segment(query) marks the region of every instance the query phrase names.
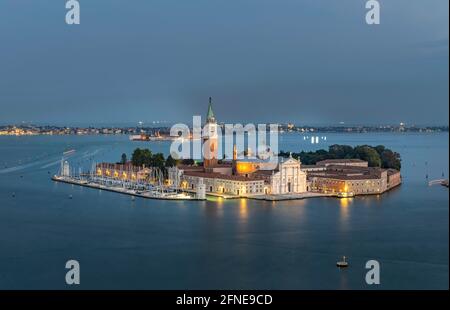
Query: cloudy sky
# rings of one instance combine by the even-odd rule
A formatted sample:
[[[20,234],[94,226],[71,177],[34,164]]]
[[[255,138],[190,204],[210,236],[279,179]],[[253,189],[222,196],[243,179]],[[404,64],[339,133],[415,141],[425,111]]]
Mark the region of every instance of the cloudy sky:
[[[343,121],[350,124],[383,124],[405,122],[411,124],[448,124],[449,101],[448,84],[448,0],[381,0],[381,25],[370,26],[365,23],[365,0],[79,0],[81,7],[81,25],[65,25],[65,0],[0,0],[0,123],[29,122],[59,124],[133,123],[160,120],[171,122],[190,121],[193,114],[205,114],[209,95],[213,97],[215,112],[219,121],[238,122],[294,122],[298,124],[335,124]]]

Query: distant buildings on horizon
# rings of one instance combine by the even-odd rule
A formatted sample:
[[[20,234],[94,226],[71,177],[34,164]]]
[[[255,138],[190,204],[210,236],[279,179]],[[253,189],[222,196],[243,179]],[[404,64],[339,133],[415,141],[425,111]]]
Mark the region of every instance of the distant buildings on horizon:
[[[0,135],[12,135],[16,136],[29,135],[115,135],[113,134],[136,135],[145,134],[150,136],[157,135],[170,135],[170,127],[165,126],[161,127],[125,126],[110,127],[106,126],[71,127],[65,126],[35,125],[5,125],[0,127]],[[358,133],[381,132],[449,132],[449,126],[419,126],[413,125],[409,126],[402,123],[398,125],[387,125],[347,126],[343,125],[335,126],[298,126],[291,123],[280,124],[280,133],[288,132],[293,133]],[[218,126],[225,125],[219,123]]]

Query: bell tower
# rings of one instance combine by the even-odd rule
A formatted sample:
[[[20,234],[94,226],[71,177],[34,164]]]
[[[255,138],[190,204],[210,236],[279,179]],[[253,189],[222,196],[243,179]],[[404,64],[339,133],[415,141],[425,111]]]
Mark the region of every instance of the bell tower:
[[[218,159],[218,143],[217,124],[212,108],[212,97],[209,98],[209,103],[206,121],[203,131],[203,165],[205,169],[211,168],[217,165]]]

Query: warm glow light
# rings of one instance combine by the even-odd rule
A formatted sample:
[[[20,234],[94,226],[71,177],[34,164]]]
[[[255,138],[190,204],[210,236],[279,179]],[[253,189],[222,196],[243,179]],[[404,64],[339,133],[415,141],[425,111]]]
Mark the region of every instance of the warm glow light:
[[[248,212],[247,199],[243,198],[240,199],[240,203],[239,214],[241,219],[246,219],[248,216]]]
[[[349,203],[349,198],[341,198],[340,201],[340,206],[344,208],[348,207]]]
[[[184,179],[181,183],[181,187],[185,189],[188,187],[188,182],[185,180]]]
[[[240,195],[245,194],[245,187],[243,186],[242,185],[239,191],[239,193],[242,194]]]
[[[240,174],[244,174],[251,173],[257,170],[255,164],[250,162],[237,162],[236,165],[236,172]]]

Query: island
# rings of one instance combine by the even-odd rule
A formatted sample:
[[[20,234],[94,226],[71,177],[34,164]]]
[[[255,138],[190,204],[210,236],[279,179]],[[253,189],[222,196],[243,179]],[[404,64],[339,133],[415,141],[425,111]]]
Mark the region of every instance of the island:
[[[328,150],[320,150],[313,152],[288,153],[281,151],[277,156],[269,158],[261,158],[250,156],[251,150],[240,150],[234,145],[232,159],[219,159],[217,135],[203,137],[203,142],[209,144],[208,153],[200,163],[191,159],[177,160],[169,155],[166,159],[162,153],[153,153],[148,149],[135,149],[129,161],[124,153],[117,163],[94,163],[91,171],[74,176],[70,175],[69,162],[62,160],[60,174],[53,177],[53,180],[100,188],[147,198],[170,199],[206,199],[206,196],[214,196],[228,199],[235,198],[245,198],[275,201],[319,197],[334,197],[345,198],[361,195],[379,195],[401,184],[401,159],[399,154],[381,145],[376,146],[362,145],[353,147],[346,145],[331,145]],[[212,104],[210,99],[205,126],[215,129],[218,125],[212,109]]]

